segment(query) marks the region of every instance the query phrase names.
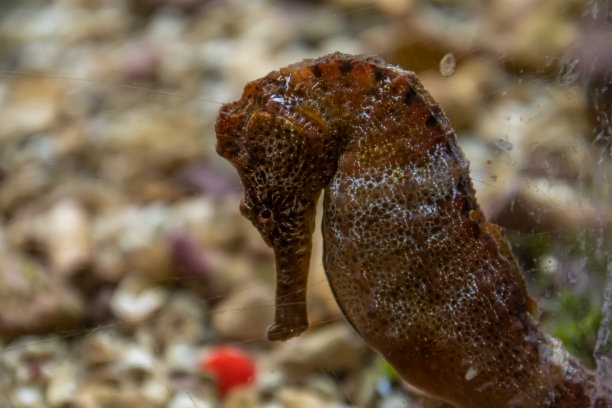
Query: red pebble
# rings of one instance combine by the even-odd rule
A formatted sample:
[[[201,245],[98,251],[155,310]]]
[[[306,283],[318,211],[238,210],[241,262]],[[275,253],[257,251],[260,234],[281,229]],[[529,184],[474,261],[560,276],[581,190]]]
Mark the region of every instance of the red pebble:
[[[217,382],[219,393],[224,396],[235,387],[247,385],[253,383],[255,378],[255,367],[254,360],[245,352],[237,348],[230,346],[220,346],[212,349],[208,355],[200,362],[203,369],[214,374],[217,378]]]

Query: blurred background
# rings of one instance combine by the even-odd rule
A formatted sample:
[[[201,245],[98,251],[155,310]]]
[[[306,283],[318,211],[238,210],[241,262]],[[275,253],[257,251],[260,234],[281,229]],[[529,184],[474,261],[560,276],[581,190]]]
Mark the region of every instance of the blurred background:
[[[490,219],[504,227],[522,266],[544,328],[607,380],[612,347],[609,339],[612,263],[612,5],[603,0],[338,0],[326,1],[218,0],[110,0],[4,1],[0,5],[0,407],[385,407],[442,407],[400,382],[392,370],[362,343],[338,311],[321,268],[320,237],[316,236],[309,287],[309,332],[286,343],[269,343],[264,336],[273,314],[274,270],[272,253],[237,209],[242,189],[234,169],[215,154],[214,122],[221,104],[238,99],[245,84],[287,64],[337,51],[377,55],[417,74],[446,112],[471,163],[471,172],[480,203]],[[235,372],[222,372],[229,364]]]

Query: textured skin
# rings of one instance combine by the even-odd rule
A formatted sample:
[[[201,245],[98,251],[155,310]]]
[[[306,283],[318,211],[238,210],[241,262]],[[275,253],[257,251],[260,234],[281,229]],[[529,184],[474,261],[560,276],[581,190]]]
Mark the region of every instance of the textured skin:
[[[540,331],[530,314],[536,306],[526,292],[523,277],[507,242],[498,226],[487,222],[475,198],[467,162],[455,141],[455,134],[438,105],[423,88],[415,74],[390,65],[379,59],[336,53],[316,60],[307,60],[272,73],[247,85],[241,100],[222,106],[216,127],[218,139],[217,151],[237,168],[245,190],[240,212],[252,221],[275,252],[277,271],[276,316],[267,336],[273,340],[286,340],[307,329],[305,293],[316,202],[321,190],[325,189],[323,227],[325,270],[337,301],[352,326],[370,346],[380,352],[410,384],[459,407],[609,407],[612,400],[610,390],[596,390],[594,375],[564,349],[561,343]]]

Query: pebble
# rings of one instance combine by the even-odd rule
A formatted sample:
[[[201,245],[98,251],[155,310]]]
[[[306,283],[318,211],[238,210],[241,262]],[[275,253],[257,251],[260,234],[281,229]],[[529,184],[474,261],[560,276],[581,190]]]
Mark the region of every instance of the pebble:
[[[421,406],[407,401],[406,396],[398,393],[394,393],[385,397],[380,404],[379,408],[404,408],[416,406],[415,407]]]
[[[125,323],[129,325],[137,325],[144,322],[155,313],[159,311],[164,304],[167,298],[167,293],[164,288],[155,286],[149,286],[138,277],[135,274],[124,279],[118,288],[114,292],[110,301],[110,307],[116,317],[120,319]]]
[[[174,343],[167,347],[164,358],[165,364],[169,371],[177,373],[193,373],[198,367],[198,358],[197,360],[198,353],[195,347],[189,343]]]
[[[18,408],[38,408],[44,406],[43,392],[37,387],[32,387],[26,386],[24,387],[20,387],[12,391],[12,396],[11,400],[15,402]]]
[[[172,295],[161,310],[158,317],[152,323],[152,331],[157,345],[160,349],[164,350],[178,343],[179,349],[181,345],[186,346],[190,344],[197,344],[204,339],[207,334],[205,323],[205,319],[207,308],[205,302],[187,293],[181,293],[180,292]]]
[[[311,329],[299,337],[290,340],[282,344],[275,353],[281,365],[289,370],[301,373],[320,370],[332,372],[348,372],[363,364],[363,359],[369,355],[369,349],[357,335],[346,323],[333,324],[316,330]]]
[[[304,390],[295,389],[287,387],[278,392],[277,397],[281,402],[285,408],[332,408],[335,404],[320,397],[316,394],[312,392]]]
[[[126,347],[125,340],[120,337],[117,332],[110,330],[96,330],[84,339],[82,346],[82,361],[85,365],[93,368],[106,366],[111,364],[115,361],[120,358],[122,350]]]
[[[213,405],[208,401],[203,400],[195,396],[190,393],[184,392],[179,392],[171,399],[167,406],[169,408],[192,408],[196,407],[199,408],[213,408]]]
[[[72,361],[68,360],[60,364],[55,368],[45,391],[45,401],[52,407],[64,407],[70,404],[76,394],[78,387],[77,381],[74,380],[78,377],[77,367]]]
[[[47,78],[17,78],[7,90],[4,99],[6,101],[0,113],[0,117],[6,124],[0,132],[0,138],[5,144],[8,138],[17,138],[26,133],[34,133],[41,132],[49,128],[57,118],[61,99],[65,96],[66,86],[59,80]]]
[[[121,373],[126,373],[129,377],[140,378],[144,375],[150,375],[156,369],[156,360],[150,352],[142,347],[136,346],[129,346],[123,349],[115,364],[116,369]]]
[[[53,236],[47,236],[45,240],[49,245],[49,255],[52,266],[55,272],[64,277],[71,275],[79,269],[88,265],[91,263],[92,250],[91,247],[90,224],[87,215],[82,207],[73,199],[66,198],[57,202],[50,210],[46,218],[46,232]]]
[[[0,258],[0,337],[7,340],[23,335],[33,333],[57,332],[63,329],[68,329],[77,326],[84,315],[84,306],[80,296],[69,286],[64,282],[54,277],[40,265],[27,259],[10,255]]]
[[[264,340],[267,328],[273,322],[273,303],[274,295],[272,291],[263,284],[259,283],[241,290],[236,291],[217,304],[211,312],[212,316],[212,326],[221,338],[247,341]]]
[[[224,401],[224,408],[255,408],[259,406],[258,401],[258,394],[256,389],[252,387],[246,388],[237,388],[231,391],[227,396]]]
[[[502,211],[509,226],[519,231],[526,231],[536,225],[548,231],[554,236],[565,236],[569,230],[577,234],[580,229],[585,228],[589,236],[599,229],[609,230],[612,226],[612,212],[609,208],[596,206],[589,202],[585,196],[578,193],[571,184],[558,181],[554,182],[546,178],[532,179],[530,183],[517,188],[515,194],[511,196]]]

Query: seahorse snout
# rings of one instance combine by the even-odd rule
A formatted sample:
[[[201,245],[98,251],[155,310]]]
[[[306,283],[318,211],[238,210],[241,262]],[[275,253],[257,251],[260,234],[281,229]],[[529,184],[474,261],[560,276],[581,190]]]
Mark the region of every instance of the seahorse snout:
[[[268,340],[279,340],[284,341],[299,335],[307,329],[308,325],[306,305],[306,290],[311,251],[311,240],[312,228],[308,225],[301,226],[302,231],[292,231],[288,236],[299,236],[300,239],[290,240],[282,239],[274,240],[273,245],[276,268],[276,301],[274,322],[268,329],[267,334]]]

